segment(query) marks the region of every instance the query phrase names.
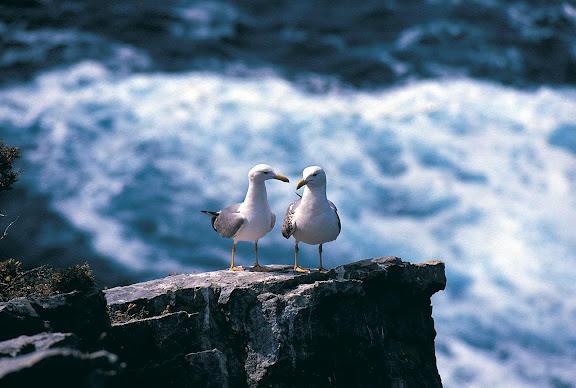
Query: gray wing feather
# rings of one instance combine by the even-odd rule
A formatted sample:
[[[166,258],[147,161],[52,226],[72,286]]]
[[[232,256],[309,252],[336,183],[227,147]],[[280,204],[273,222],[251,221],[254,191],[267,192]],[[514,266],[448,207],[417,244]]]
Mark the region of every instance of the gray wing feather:
[[[245,222],[244,217],[240,214],[238,210],[241,204],[233,204],[220,211],[217,217],[214,218],[213,225],[214,229],[223,237],[230,238],[234,236]]]
[[[301,199],[298,199],[290,204],[287,210],[281,227],[283,236],[288,239],[295,231],[296,227],[294,220],[294,214],[299,205],[300,205]]]
[[[337,209],[336,205],[331,201],[328,201],[331,207],[334,211],[336,215],[338,222],[339,234],[341,230],[341,222]]]

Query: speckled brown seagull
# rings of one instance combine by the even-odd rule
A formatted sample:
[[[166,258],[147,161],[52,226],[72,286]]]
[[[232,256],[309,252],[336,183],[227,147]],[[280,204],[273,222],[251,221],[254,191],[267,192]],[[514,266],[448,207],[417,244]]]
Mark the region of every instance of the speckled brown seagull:
[[[264,267],[260,266],[258,255],[258,240],[272,230],[275,224],[276,219],[275,214],[271,212],[268,202],[265,181],[269,179],[276,179],[285,182],[289,182],[288,178],[275,172],[270,165],[260,164],[254,167],[250,170],[248,175],[249,183],[247,192],[243,202],[231,205],[219,211],[201,211],[212,217],[212,228],[224,237],[233,239],[231,265],[229,269],[233,271],[242,270],[242,268],[235,265],[235,250],[237,241],[254,241],[255,263],[253,269],[258,270],[264,270]]]
[[[323,272],[322,249],[323,243],[334,241],[338,236],[341,230],[341,225],[336,206],[326,197],[326,175],[323,169],[317,166],[311,166],[303,170],[303,179],[298,182],[297,189],[306,186],[302,197],[289,205],[282,226],[282,234],[287,239],[291,236],[295,238],[294,253],[294,271],[301,272],[307,272],[308,270],[300,267],[298,263],[299,241],[314,245],[319,244],[319,270]]]

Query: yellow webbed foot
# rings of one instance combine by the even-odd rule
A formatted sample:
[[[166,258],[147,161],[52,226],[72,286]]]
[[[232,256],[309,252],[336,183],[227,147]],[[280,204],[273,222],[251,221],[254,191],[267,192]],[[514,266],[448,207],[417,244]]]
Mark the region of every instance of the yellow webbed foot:
[[[318,270],[320,272],[328,272],[328,269],[327,269],[323,267],[319,267]]]
[[[230,271],[244,271],[243,267],[239,266],[231,266],[230,269]]]
[[[305,273],[309,273],[310,271],[309,269],[303,268],[299,266],[295,266],[293,270],[295,271],[293,272]]]

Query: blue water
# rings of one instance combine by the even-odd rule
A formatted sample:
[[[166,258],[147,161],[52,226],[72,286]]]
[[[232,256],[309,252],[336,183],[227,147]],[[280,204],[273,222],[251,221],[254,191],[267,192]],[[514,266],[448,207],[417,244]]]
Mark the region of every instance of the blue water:
[[[218,208],[243,199],[247,172],[255,163],[268,162],[296,182],[303,167],[317,163],[327,170],[329,197],[337,204],[344,225],[340,238],[325,247],[327,265],[332,266],[363,257],[394,255],[417,262],[438,257],[447,263],[448,289],[434,297],[438,363],[445,386],[574,386],[576,382],[576,194],[576,8],[571,2],[514,3],[482,2],[323,4],[302,11],[303,3],[245,3],[169,1],[161,8],[149,1],[137,8],[129,2],[99,7],[96,3],[69,1],[48,9],[40,4],[3,3],[0,26],[7,49],[0,52],[0,137],[24,150],[17,195],[43,199],[52,226],[27,236],[37,258],[61,255],[105,262],[114,270],[140,280],[170,273],[226,268],[231,243],[217,236],[199,210]],[[263,263],[291,262],[292,245],[281,237],[278,225],[261,243]],[[294,184],[268,182],[270,205],[280,219],[288,203],[295,198]],[[40,224],[46,220],[28,200],[21,208],[11,205],[23,219]],[[19,256],[18,233],[17,223],[1,255]],[[78,234],[89,247],[61,252],[57,246],[69,244]],[[304,265],[316,265],[316,249],[303,247]],[[239,246],[239,263],[252,263],[250,245]],[[109,272],[97,273],[105,282]]]

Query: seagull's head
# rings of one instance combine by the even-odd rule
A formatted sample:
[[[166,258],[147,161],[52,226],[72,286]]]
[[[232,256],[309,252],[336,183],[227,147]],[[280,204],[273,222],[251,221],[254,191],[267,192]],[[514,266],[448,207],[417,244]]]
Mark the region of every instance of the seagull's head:
[[[271,166],[264,164],[258,164],[252,168],[249,172],[248,176],[250,181],[257,182],[262,182],[269,179],[276,179],[285,182],[289,182],[289,179],[287,177],[276,172],[274,170]]]
[[[303,169],[303,179],[299,181],[297,185],[297,189],[301,188],[302,186],[306,185],[312,188],[321,186],[326,184],[326,175],[324,171],[321,167],[317,166],[311,166]]]

